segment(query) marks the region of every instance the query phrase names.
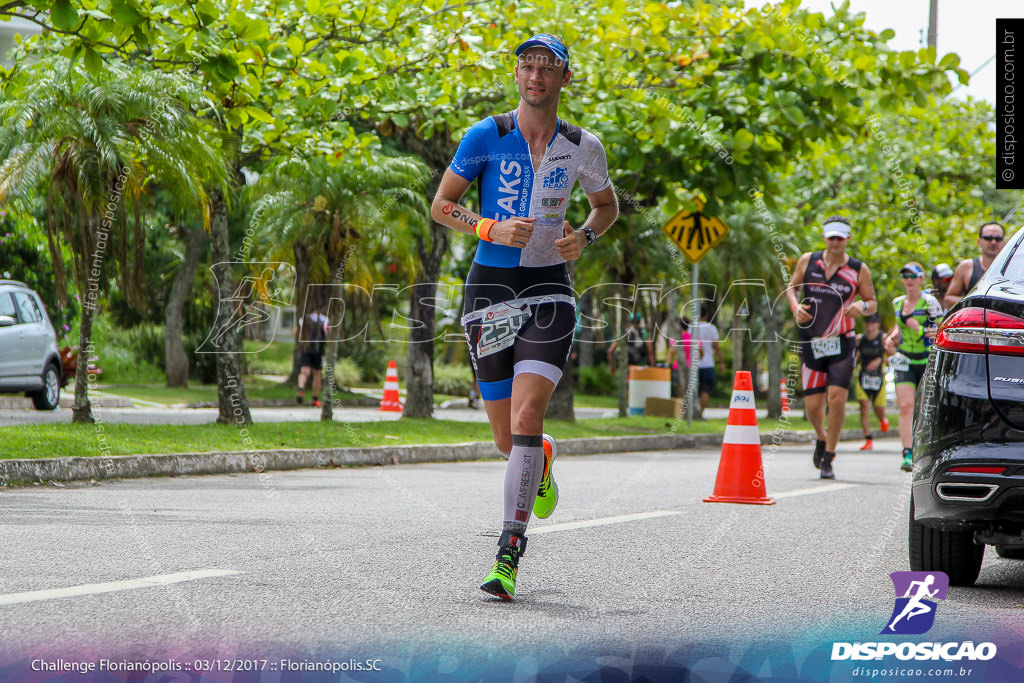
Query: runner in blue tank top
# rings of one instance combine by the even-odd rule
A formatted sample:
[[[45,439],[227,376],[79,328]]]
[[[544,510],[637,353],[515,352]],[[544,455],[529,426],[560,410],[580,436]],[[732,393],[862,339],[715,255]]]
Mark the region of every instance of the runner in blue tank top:
[[[521,101],[514,111],[489,117],[469,128],[441,182],[430,211],[437,222],[478,238],[474,261],[466,280],[463,326],[497,449],[508,456],[504,490],[504,522],[496,560],[481,589],[508,601],[514,596],[519,560],[527,547],[525,533],[531,514],[547,518],[557,502],[557,489],[551,476],[551,464],[556,453],[554,441],[543,433],[543,415],[570,353],[575,321],[575,301],[566,265],[612,225],[618,214],[616,196],[609,180],[604,149],[594,135],[557,117],[560,92],[572,79],[568,50],[558,37],[540,33],[521,44],[515,51],[518,61],[514,74]],[[578,181],[592,208],[582,227],[574,230],[564,218],[571,191]],[[479,181],[481,208],[477,214],[459,203],[472,182]]]

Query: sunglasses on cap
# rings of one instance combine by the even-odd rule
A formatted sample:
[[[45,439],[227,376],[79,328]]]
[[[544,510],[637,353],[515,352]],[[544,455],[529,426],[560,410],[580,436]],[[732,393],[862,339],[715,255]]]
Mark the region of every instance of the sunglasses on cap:
[[[1003,236],[985,235],[981,235],[980,239],[991,242],[999,242],[1003,241],[1004,237]]]

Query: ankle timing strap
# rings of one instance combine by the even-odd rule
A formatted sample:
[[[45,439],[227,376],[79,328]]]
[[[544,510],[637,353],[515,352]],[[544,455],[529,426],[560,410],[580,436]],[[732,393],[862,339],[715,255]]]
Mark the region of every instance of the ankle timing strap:
[[[524,535],[513,531],[506,530],[501,533],[498,543],[499,548],[512,547],[517,549],[520,557],[524,556],[528,538]]]

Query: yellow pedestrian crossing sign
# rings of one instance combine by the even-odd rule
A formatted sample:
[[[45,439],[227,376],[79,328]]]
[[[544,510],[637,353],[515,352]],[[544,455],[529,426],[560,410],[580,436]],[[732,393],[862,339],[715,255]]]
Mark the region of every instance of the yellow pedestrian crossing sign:
[[[703,202],[698,200],[698,212],[681,210],[662,226],[662,230],[678,247],[691,263],[697,263],[715,246],[722,240],[729,231],[728,227],[723,221],[716,217],[705,216],[700,211],[703,207]]]

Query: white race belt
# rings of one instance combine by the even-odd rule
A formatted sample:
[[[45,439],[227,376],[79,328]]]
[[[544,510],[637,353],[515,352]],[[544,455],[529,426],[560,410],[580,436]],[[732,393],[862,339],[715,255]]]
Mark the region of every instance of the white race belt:
[[[542,295],[506,301],[464,315],[461,320],[463,326],[476,322],[481,322],[481,329],[477,344],[477,359],[492,354],[507,348],[513,344],[519,331],[532,315],[531,306],[544,303],[567,303],[575,307],[575,299],[562,293],[552,295]]]

